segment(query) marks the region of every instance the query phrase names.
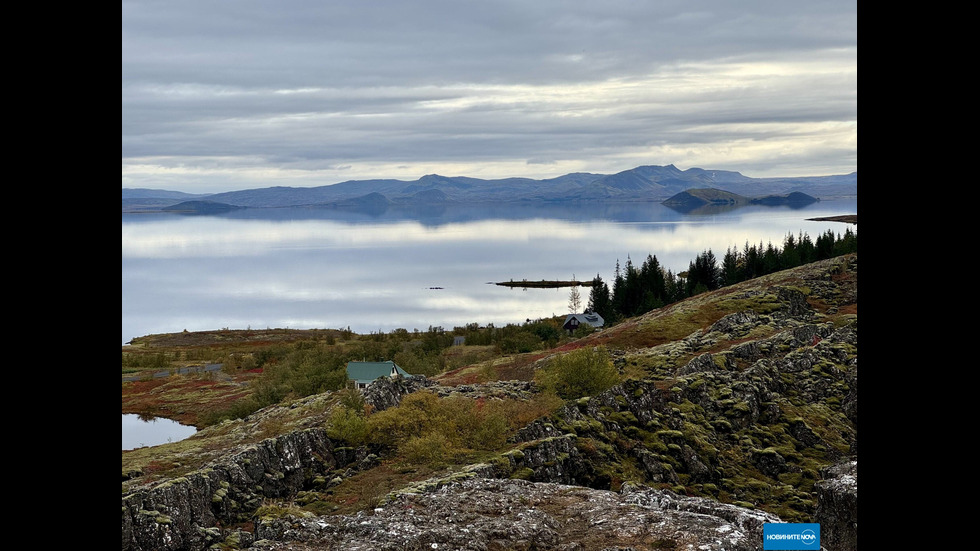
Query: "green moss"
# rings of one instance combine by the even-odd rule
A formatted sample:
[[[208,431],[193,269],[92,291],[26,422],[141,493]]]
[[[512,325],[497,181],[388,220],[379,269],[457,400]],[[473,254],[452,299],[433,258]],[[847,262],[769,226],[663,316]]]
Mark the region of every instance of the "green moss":
[[[802,483],[803,479],[802,473],[780,473],[777,478],[780,482],[794,487],[798,487]]]
[[[517,470],[512,473],[508,478],[513,479],[530,480],[534,473],[532,469],[526,467]]]
[[[153,520],[153,522],[160,524],[168,525],[172,523],[171,517],[165,514],[158,511],[152,510],[141,510],[137,513],[142,516],[147,517]]]
[[[261,520],[274,520],[292,516],[299,517],[310,517],[314,515],[300,508],[293,505],[279,504],[268,504],[260,507],[256,510],[255,516]]]
[[[732,424],[728,421],[724,419],[720,419],[712,421],[712,426],[717,430],[723,432],[732,432]]]
[[[638,423],[637,419],[633,413],[628,411],[621,411],[613,414],[608,417],[609,420],[616,423],[620,425],[634,425]]]

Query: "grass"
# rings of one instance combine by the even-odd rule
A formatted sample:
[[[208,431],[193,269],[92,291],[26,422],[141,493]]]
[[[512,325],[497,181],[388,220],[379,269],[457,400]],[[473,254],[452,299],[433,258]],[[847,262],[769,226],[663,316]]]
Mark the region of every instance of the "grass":
[[[244,373],[233,376],[229,376],[218,373],[195,375],[178,375],[164,378],[126,382],[122,382],[122,413],[134,413],[168,418],[186,425],[202,427],[204,417],[216,409],[222,409],[231,403],[248,396],[251,392],[247,385],[249,381],[255,377],[256,373]]]

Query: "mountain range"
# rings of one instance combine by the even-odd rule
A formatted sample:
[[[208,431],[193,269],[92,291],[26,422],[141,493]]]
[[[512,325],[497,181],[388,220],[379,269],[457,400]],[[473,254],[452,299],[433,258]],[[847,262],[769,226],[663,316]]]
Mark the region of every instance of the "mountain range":
[[[613,174],[572,173],[550,179],[510,178],[490,180],[459,176],[453,177],[430,174],[413,181],[390,179],[355,180],[315,187],[269,187],[209,194],[194,194],[160,190],[123,188],[122,193],[122,208],[124,212],[160,210],[191,201],[250,208],[299,207],[370,208],[394,205],[419,205],[522,202],[609,201],[639,201],[660,202],[688,189],[713,188],[748,197],[759,197],[802,192],[819,199],[857,196],[857,172],[833,176],[753,178],[731,171],[691,168],[683,171],[671,164],[664,166],[642,166]]]

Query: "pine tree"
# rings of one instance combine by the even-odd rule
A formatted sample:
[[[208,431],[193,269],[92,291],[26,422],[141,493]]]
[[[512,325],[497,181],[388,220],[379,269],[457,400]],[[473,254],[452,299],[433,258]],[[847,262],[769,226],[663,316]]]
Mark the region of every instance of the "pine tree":
[[[720,279],[720,273],[715,256],[710,249],[701,253],[689,265],[687,280],[687,289],[688,295],[693,295],[703,290],[713,290],[718,288]]]
[[[785,269],[795,267],[801,265],[800,255],[795,238],[791,232],[785,237],[782,251],[780,255],[780,260],[781,266]]]
[[[597,313],[608,322],[614,321],[617,317],[613,314],[609,287],[601,278],[597,273],[592,283],[588,307],[590,311]]]
[[[615,312],[617,318],[626,317],[625,308],[626,297],[625,286],[625,279],[621,272],[619,260],[617,259],[615,268],[613,285],[612,289],[611,300],[612,311]]]
[[[640,284],[643,289],[642,310],[644,312],[663,306],[666,300],[666,288],[664,271],[655,255],[649,255],[641,267],[640,274]]]
[[[726,252],[721,269],[721,278],[723,285],[732,285],[740,281],[739,266],[739,260],[737,251],[730,247]]]

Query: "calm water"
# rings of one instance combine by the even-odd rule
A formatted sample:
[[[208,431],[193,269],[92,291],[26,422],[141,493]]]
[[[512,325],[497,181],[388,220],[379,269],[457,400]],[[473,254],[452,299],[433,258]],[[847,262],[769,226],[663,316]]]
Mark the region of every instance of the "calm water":
[[[527,279],[591,279],[598,274],[611,285],[616,264],[631,258],[638,267],[650,253],[674,273],[685,270],[698,253],[711,248],[719,261],[728,247],[770,242],[780,247],[786,234],[805,232],[813,239],[829,229],[838,234],[857,226],[831,222],[808,222],[806,218],[857,213],[856,199],[823,201],[801,209],[748,207],[722,212],[682,214],[656,203],[530,207],[452,207],[423,210],[352,213],[323,209],[255,209],[224,216],[122,215],[122,342],[146,334],[231,328],[349,328],[358,333],[443,326],[448,329],[471,322],[503,324],[568,313],[568,289],[514,290],[487,282]]]
[[[129,450],[145,446],[153,446],[182,440],[196,433],[196,428],[192,426],[187,426],[165,418],[156,418],[146,419],[134,414],[122,414],[122,450]]]

